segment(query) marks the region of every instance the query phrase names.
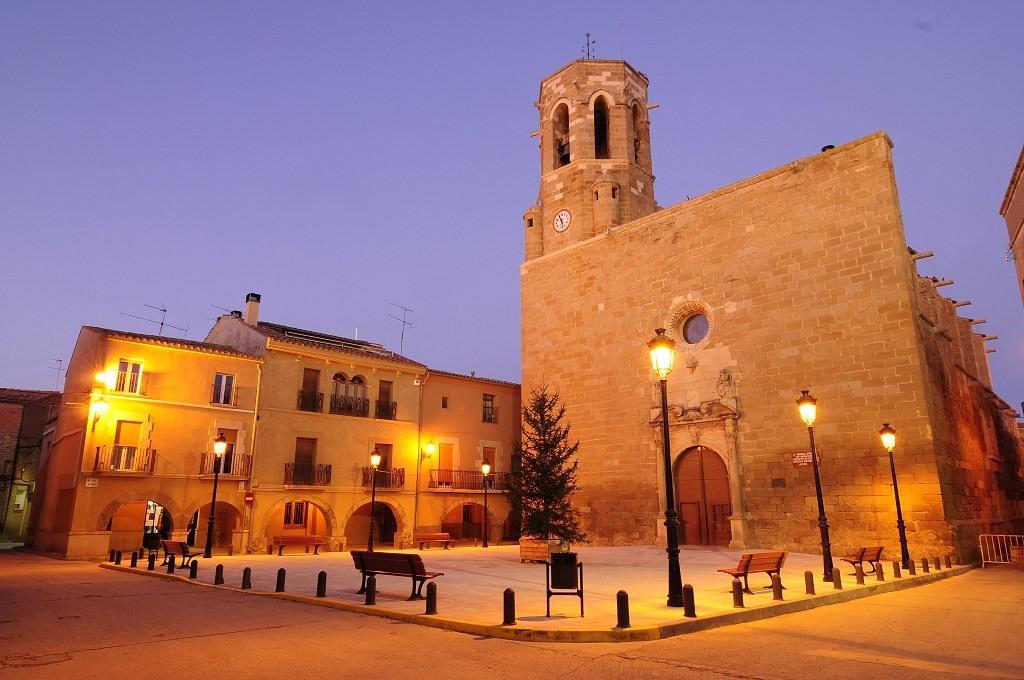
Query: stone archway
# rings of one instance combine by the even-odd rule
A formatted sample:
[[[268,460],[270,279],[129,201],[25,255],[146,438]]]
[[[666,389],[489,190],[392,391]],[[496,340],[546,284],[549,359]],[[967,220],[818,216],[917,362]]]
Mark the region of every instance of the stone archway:
[[[304,517],[303,530],[308,529],[310,533],[326,536],[328,541],[327,550],[337,550],[341,540],[341,528],[345,525],[339,524],[333,507],[320,497],[301,494],[280,499],[268,506],[254,526],[259,528],[250,536],[251,549],[255,552],[263,552],[267,548],[272,534],[281,533],[289,534],[300,530],[296,523],[288,527],[283,527],[285,511],[290,509],[294,514],[294,507],[296,503],[308,504],[312,509]],[[317,525],[310,527],[304,519],[310,516],[319,521]],[[294,520],[294,516],[288,519]]]
[[[105,531],[119,508],[125,504],[149,501],[157,503],[169,513],[174,527],[184,527],[186,523],[186,517],[182,512],[180,507],[174,499],[160,492],[154,491],[149,492],[141,491],[134,491],[120,495],[106,505],[97,518],[96,529],[100,531]]]
[[[378,499],[374,505],[369,502],[353,507],[344,526],[344,533],[346,544],[351,549],[367,546],[370,526],[371,508],[373,509],[374,545],[379,547],[387,545],[401,548],[407,541],[402,535],[396,506],[386,501]]]
[[[732,507],[731,490],[728,466],[722,456],[715,450],[703,445],[696,445],[685,450],[677,458],[673,467],[673,480],[680,523],[679,532],[680,543],[687,545],[709,545],[728,546],[732,539],[731,525]]]

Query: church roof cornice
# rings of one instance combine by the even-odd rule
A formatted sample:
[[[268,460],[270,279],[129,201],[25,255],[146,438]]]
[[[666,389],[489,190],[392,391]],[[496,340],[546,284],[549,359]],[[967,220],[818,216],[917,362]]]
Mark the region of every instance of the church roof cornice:
[[[885,131],[877,131],[826,151],[791,161],[780,166],[665,208],[585,240],[571,244],[557,250],[526,261],[519,266],[521,274],[527,272],[533,265],[599,242],[612,235],[626,234],[632,231],[648,227],[675,214],[693,209],[724,196],[768,180],[806,165],[881,139],[891,148],[895,145]]]

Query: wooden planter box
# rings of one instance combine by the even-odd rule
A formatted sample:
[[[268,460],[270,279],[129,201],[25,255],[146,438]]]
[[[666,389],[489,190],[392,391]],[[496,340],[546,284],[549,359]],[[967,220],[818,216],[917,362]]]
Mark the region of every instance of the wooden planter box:
[[[520,558],[521,562],[545,562],[550,560],[551,551],[557,551],[560,544],[558,540],[549,540],[534,538],[521,538],[519,542],[520,548]]]

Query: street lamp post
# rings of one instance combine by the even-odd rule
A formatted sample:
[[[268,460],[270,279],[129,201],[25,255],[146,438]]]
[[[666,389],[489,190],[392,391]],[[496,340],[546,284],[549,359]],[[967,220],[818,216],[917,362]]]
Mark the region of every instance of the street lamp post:
[[[367,551],[372,553],[374,549],[374,531],[375,509],[376,482],[378,467],[381,461],[381,455],[376,449],[370,454],[371,476],[371,505]]]
[[[909,554],[906,535],[905,523],[903,519],[897,477],[895,468],[893,452],[896,442],[896,431],[888,423],[884,423],[879,433],[884,447],[888,450],[892,480],[894,491],[897,516],[897,526],[901,549],[901,560],[903,569],[909,569]]]
[[[828,523],[825,512],[813,427],[816,417],[816,399],[806,390],[802,390],[801,395],[797,402],[800,415],[808,430],[810,442],[811,454],[819,514],[818,523],[820,531],[823,556],[823,575],[824,581],[831,582],[833,578],[833,565],[830,544]]]
[[[485,459],[481,466],[484,497],[484,508],[482,524],[483,526],[483,536],[482,547],[487,548],[488,544],[489,525],[488,520],[488,479],[491,469],[490,463]]]
[[[221,462],[227,449],[227,442],[223,432],[220,432],[217,438],[214,440],[213,447],[215,457],[214,462],[214,482],[208,522],[208,526],[206,542],[204,553],[204,558],[211,558],[212,554],[214,533],[215,511]]]
[[[666,500],[665,525],[667,534],[668,584],[667,607],[683,607],[682,579],[679,556],[678,535],[678,521],[675,504],[672,474],[670,437],[668,419],[667,390],[667,377],[671,372],[674,364],[675,342],[665,334],[665,328],[658,328],[654,339],[648,342],[648,346],[653,369],[658,376],[660,385],[662,421],[663,455]]]

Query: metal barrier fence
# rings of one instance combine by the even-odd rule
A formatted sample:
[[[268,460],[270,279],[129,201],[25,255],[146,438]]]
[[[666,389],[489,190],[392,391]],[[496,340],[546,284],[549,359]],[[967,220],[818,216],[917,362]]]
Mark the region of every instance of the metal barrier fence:
[[[983,534],[979,536],[979,546],[983,568],[988,563],[996,564],[1015,563],[1024,563],[1024,535],[1005,535]]]

